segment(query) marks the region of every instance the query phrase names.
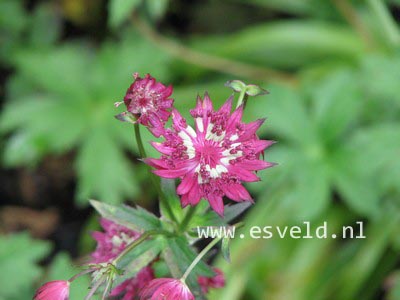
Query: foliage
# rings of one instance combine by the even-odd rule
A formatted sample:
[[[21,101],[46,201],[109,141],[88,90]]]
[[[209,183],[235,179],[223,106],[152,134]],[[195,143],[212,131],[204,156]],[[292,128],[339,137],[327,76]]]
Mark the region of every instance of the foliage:
[[[152,47],[143,40],[137,40],[134,33],[130,33],[128,38],[117,44],[107,43],[99,50],[85,48],[82,43],[65,44],[50,52],[32,51],[21,53],[17,59],[17,69],[20,70],[12,80],[9,89],[10,101],[1,116],[0,127],[3,133],[13,132],[4,149],[4,160],[7,166],[15,166],[36,163],[48,153],[60,154],[77,149],[76,162],[76,170],[79,181],[77,195],[80,204],[85,205],[89,197],[98,197],[112,203],[119,202],[125,198],[134,196],[138,189],[138,174],[141,170],[135,170],[124,154],[125,149],[132,149],[131,133],[114,119],[109,117],[117,113],[112,103],[122,98],[133,71],[148,72],[146,62],[163,65],[154,72],[162,78],[166,76],[166,56],[154,51]],[[45,69],[42,61],[46,61]],[[135,50],[131,51],[133,44]]]
[[[39,261],[47,256],[51,246],[45,242],[32,240],[27,233],[22,233],[13,235],[0,237],[0,266],[2,271],[0,277],[0,299],[13,299],[30,298],[33,292],[32,285],[33,281],[38,279],[42,274],[41,268],[37,265]]]
[[[170,224],[141,209],[116,206],[124,200],[132,200],[148,194],[151,199],[154,192],[148,188],[148,172],[135,158],[139,158],[131,126],[117,122],[112,117],[122,111],[111,104],[121,100],[134,72],[150,73],[164,82],[174,84],[176,106],[188,114],[198,92],[208,90],[217,106],[232,93],[220,83],[235,78],[259,84],[271,93],[267,96],[250,100],[247,105],[247,118],[269,117],[260,135],[279,142],[265,154],[267,159],[279,163],[276,168],[258,174],[263,181],[250,187],[257,207],[245,215],[243,233],[253,226],[301,225],[304,220],[312,221],[313,229],[327,220],[333,232],[339,232],[342,226],[364,220],[367,239],[348,240],[334,239],[232,239],[230,252],[224,247],[225,256],[230,256],[231,266],[220,258],[217,264],[227,273],[227,287],[211,295],[209,299],[287,299],[292,300],[315,299],[378,299],[380,294],[391,300],[399,299],[398,255],[400,247],[399,231],[400,185],[400,89],[399,85],[400,47],[397,15],[399,1],[236,0],[208,1],[186,6],[184,1],[161,1],[111,0],[107,2],[108,17],[104,36],[97,40],[88,34],[90,28],[79,28],[77,36],[68,32],[56,7],[46,2],[27,8],[24,1],[2,0],[0,6],[0,31],[0,59],[12,71],[5,86],[5,102],[0,117],[3,163],[7,168],[36,167],[50,155],[72,154],[77,185],[76,196],[77,204],[85,206],[92,197],[108,203],[93,202],[96,209],[104,216],[136,230],[173,229]],[[40,277],[50,279],[72,274],[70,257],[63,253],[56,257],[46,278],[36,262],[48,254],[48,245],[22,235],[0,237],[0,263],[7,276],[0,280],[0,299],[27,299],[33,285]],[[162,239],[162,248],[147,243],[144,251],[132,252],[131,261],[144,264],[161,253],[168,264],[159,263],[160,273],[181,273],[193,257],[194,249],[176,237]],[[248,208],[237,205],[226,208],[227,220],[221,220],[201,202],[198,212],[188,224],[189,228],[207,224],[226,224]],[[208,60],[222,58],[243,72],[243,76],[217,63],[209,69]],[[170,202],[179,222],[188,212],[181,209],[175,196],[169,193]],[[86,283],[83,279],[72,299],[82,299]],[[144,31],[139,21],[145,18],[155,32]],[[163,188],[167,190],[175,183],[163,182]],[[187,235],[191,243],[196,241],[195,235]],[[152,148],[146,144],[146,151],[153,156]],[[162,217],[167,215],[165,208],[161,207]],[[143,131],[145,142],[150,136]],[[132,266],[131,274],[139,270]]]

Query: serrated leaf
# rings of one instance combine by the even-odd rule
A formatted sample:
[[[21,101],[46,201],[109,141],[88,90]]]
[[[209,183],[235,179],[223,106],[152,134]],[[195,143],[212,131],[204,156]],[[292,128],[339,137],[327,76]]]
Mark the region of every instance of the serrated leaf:
[[[313,95],[314,109],[314,115],[321,138],[329,142],[333,142],[352,125],[356,124],[364,102],[358,82],[353,79],[357,76],[349,71],[342,71],[331,74],[314,87]]]
[[[122,153],[122,149],[113,141],[112,137],[100,132],[96,132],[86,140],[79,152],[77,160],[78,184],[78,198],[84,206],[90,197],[97,197],[108,203],[118,203],[120,199],[134,194],[138,188],[134,179],[134,171],[133,166]]]
[[[260,135],[267,131],[270,134],[276,134],[282,138],[290,142],[305,144],[316,141],[316,132],[306,110],[304,103],[304,99],[293,90],[283,86],[276,85],[268,87],[271,93],[271,95],[266,104],[259,101],[248,101],[248,105],[247,108],[257,117],[268,117],[267,126],[262,126],[259,131]],[[302,134],[298,134],[300,130]]]
[[[157,238],[149,239],[141,243],[128,253],[117,263],[116,267],[124,271],[124,278],[132,277],[144,267],[148,265],[158,256],[161,251],[163,247],[164,242],[161,238]]]
[[[34,280],[38,279],[42,272],[41,268],[38,266],[38,262],[48,254],[50,250],[50,246],[47,242],[32,240],[27,233],[21,233],[7,236],[0,236],[0,299],[7,299],[18,296],[19,292],[30,288]]]
[[[93,200],[90,200],[91,205],[96,209],[101,216],[114,222],[118,224],[139,232],[147,231],[152,230],[159,229],[161,225],[160,220],[156,216],[151,213],[140,207],[135,208],[124,205],[116,206]]]
[[[136,149],[131,128],[116,121],[113,116],[119,112],[112,104],[122,99],[127,88],[132,81],[131,74],[135,72],[151,72],[159,80],[165,79],[168,75],[166,67],[167,56],[150,45],[133,32],[128,32],[120,43],[106,42],[97,50],[78,43],[65,44],[45,51],[22,51],[18,53],[16,76],[10,82],[10,96],[0,117],[0,125],[2,133],[7,136],[5,156],[8,166],[33,165],[49,153],[62,154],[73,149],[77,152],[75,164],[78,176],[78,185],[76,196],[81,205],[87,205],[87,199],[96,197],[111,203],[118,203],[137,194],[140,177],[126,156],[124,151]],[[145,142],[150,139],[151,134],[143,131]],[[149,69],[149,62],[156,67]]]

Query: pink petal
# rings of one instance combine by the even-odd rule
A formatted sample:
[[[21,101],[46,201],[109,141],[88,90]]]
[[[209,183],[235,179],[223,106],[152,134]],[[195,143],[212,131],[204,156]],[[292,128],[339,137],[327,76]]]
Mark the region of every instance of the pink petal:
[[[255,182],[260,180],[260,178],[250,171],[241,167],[234,166],[230,165],[232,166],[228,166],[228,170],[233,174],[237,176],[240,180],[247,182]]]
[[[177,188],[177,194],[181,195],[186,194],[188,193],[197,180],[196,176],[193,174],[186,174]]]
[[[223,217],[224,213],[224,206],[222,197],[217,195],[210,194],[206,197],[209,199],[207,199],[210,204],[211,207],[216,213],[222,217]]]
[[[253,137],[256,133],[256,132],[265,121],[267,119],[260,119],[245,125],[244,130],[244,132],[239,138],[240,141],[244,141],[248,139]]]

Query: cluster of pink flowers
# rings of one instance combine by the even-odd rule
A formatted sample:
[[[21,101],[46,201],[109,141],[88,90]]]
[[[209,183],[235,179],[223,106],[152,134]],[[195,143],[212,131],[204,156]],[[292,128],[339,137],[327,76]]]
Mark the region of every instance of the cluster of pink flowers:
[[[136,72],[133,82],[127,90],[124,100],[127,110],[124,114],[134,118],[133,122],[147,127],[154,136],[163,138],[161,142],[152,142],[152,146],[161,154],[161,158],[144,158],[145,162],[154,168],[153,172],[160,177],[181,180],[176,190],[182,206],[197,205],[201,199],[207,200],[214,211],[222,217],[224,213],[224,196],[234,201],[253,201],[251,196],[243,185],[244,182],[252,182],[260,180],[255,172],[275,165],[260,158],[264,150],[275,142],[259,139],[256,133],[265,120],[261,119],[246,124],[242,120],[244,105],[240,105],[232,111],[232,96],[219,109],[215,109],[207,92],[202,100],[199,96],[196,107],[189,112],[193,119],[194,126],[189,125],[179,112],[173,107],[172,86],[166,87],[148,74],[142,79]],[[194,300],[195,298],[183,279],[167,278],[155,278],[154,269],[149,265],[137,273],[135,277],[127,280],[110,291],[110,296],[125,300],[139,299],[144,300]],[[97,248],[92,254],[90,264],[112,263],[129,245],[140,237],[141,233],[137,232],[106,219],[101,219],[102,232],[94,232],[92,236],[97,242]],[[44,284],[36,293],[33,300],[68,300],[70,281],[54,281]],[[198,283],[203,293],[207,294],[210,288],[222,288],[226,282],[221,270],[215,269],[215,277],[198,277]],[[172,115],[172,126],[165,126]]]
[[[97,242],[96,250],[92,254],[92,258],[91,262],[93,264],[110,262],[118,256],[126,247],[126,246],[140,237],[140,233],[129,229],[123,226],[117,224],[109,220],[103,218],[99,221],[105,232],[94,232],[92,235]],[[139,290],[155,278],[153,270],[150,266],[143,268],[135,277],[125,281],[111,291],[111,296],[119,296],[123,295],[122,300],[128,300],[135,299],[139,294]]]
[[[248,124],[242,122],[243,109],[242,105],[232,112],[232,97],[218,110],[214,110],[212,102],[207,93],[203,99],[198,98],[197,105],[191,112],[195,125],[194,130],[173,106],[173,101],[169,98],[173,89],[156,82],[149,74],[143,79],[135,75],[135,81],[128,90],[124,100],[129,112],[137,116],[140,123],[148,127],[156,137],[162,136],[165,140],[160,143],[152,142],[152,146],[163,155],[158,159],[148,158],[144,161],[155,168],[154,173],[161,177],[182,179],[176,191],[181,197],[181,206],[195,205],[203,198],[207,200],[214,211],[223,217],[224,209],[223,197],[225,196],[235,201],[252,201],[250,194],[243,186],[242,182],[251,182],[260,180],[255,172],[275,165],[260,159],[261,153],[274,142],[257,138],[256,132],[263,123],[263,119],[257,120]],[[172,118],[173,124],[171,128],[165,128],[165,123],[169,117],[169,109],[172,109]]]

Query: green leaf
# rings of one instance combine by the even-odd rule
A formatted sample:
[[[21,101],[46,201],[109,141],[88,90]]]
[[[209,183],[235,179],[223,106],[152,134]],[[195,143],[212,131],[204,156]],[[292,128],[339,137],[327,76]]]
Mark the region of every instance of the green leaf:
[[[313,94],[314,110],[314,117],[322,139],[334,143],[337,138],[353,125],[357,122],[364,101],[357,80],[353,79],[357,77],[353,72],[341,71],[332,74],[314,86]]]
[[[94,200],[90,200],[91,205],[96,209],[101,216],[114,222],[121,225],[136,231],[142,232],[156,229],[160,229],[161,224],[159,220],[156,216],[151,213],[140,207],[134,208],[125,205],[117,206],[111,205]]]
[[[260,128],[260,134],[266,133],[271,134],[276,134],[290,142],[302,143],[303,144],[316,140],[316,133],[305,108],[304,99],[295,91],[280,85],[274,85],[268,87],[270,94],[265,101],[261,100],[248,101],[247,109],[256,117],[268,117],[267,125]]]
[[[231,262],[230,251],[230,238],[223,238],[222,242],[221,251],[223,257],[226,261],[230,263]]]
[[[21,291],[28,289],[32,286],[33,281],[38,279],[42,272],[41,268],[36,264],[49,254],[50,246],[48,243],[31,239],[27,233],[21,233],[7,236],[0,236],[0,299],[9,299],[12,297],[17,297]]]
[[[164,241],[163,238],[154,238],[145,241],[140,244],[128,253],[120,260],[118,262],[116,266],[119,269],[124,271],[123,278],[128,278],[132,277],[142,269],[154,261],[161,251],[164,245]]]
[[[359,56],[364,50],[364,46],[359,36],[347,27],[321,21],[314,21],[297,20],[289,21],[271,22],[257,26],[251,27],[234,34],[223,36],[219,35],[211,38],[204,38],[196,40],[195,47],[207,52],[212,49],[213,53],[225,57],[247,61],[247,62],[270,67],[295,68],[313,64],[317,61],[336,61],[341,60],[356,61]]]
[[[390,278],[392,282],[391,288],[389,292],[389,294],[387,298],[389,300],[399,300],[400,298],[400,271],[397,270],[396,272],[390,275]]]
[[[92,197],[99,197],[104,201],[110,203],[117,203],[125,197],[130,196],[136,193],[138,188],[134,179],[134,172],[132,164],[126,158],[123,154],[121,148],[113,141],[112,137],[100,132],[94,132],[91,136],[86,139],[79,152],[77,160],[77,168],[79,181],[78,188],[78,197],[82,205],[86,204],[88,199]]]
[[[139,0],[111,0],[109,3],[109,25],[114,28],[118,27],[120,25],[129,18],[129,17],[132,13],[132,11],[142,2]]]
[[[167,246],[163,252],[163,256],[169,268],[171,273],[174,278],[180,278],[192,262],[197,256],[196,252],[192,249],[185,238],[181,237],[167,239]],[[202,261],[200,261],[189,275],[187,279],[187,283],[191,290],[196,296],[200,296],[201,294],[200,288],[197,281],[198,276],[211,277],[215,275],[214,271],[206,264]]]
[[[356,157],[358,151],[354,152],[346,149],[337,152],[332,159],[332,165],[334,166],[333,177],[333,181],[340,194],[343,196],[344,200],[349,206],[352,209],[356,212],[364,216],[375,217],[379,211],[379,200],[378,191],[376,188],[372,174],[366,173],[361,164],[361,167],[355,157]]]
[[[61,30],[61,16],[57,12],[57,7],[53,5],[49,5],[48,3],[43,3],[45,4],[38,5],[34,12],[30,23],[30,35],[29,37],[32,47],[42,48],[44,47],[53,45],[57,40],[60,36]]]
[[[311,220],[316,218],[327,209],[330,203],[330,199],[329,172],[326,166],[321,161],[315,160],[306,160],[305,158],[299,163],[302,165],[298,174],[296,174],[294,180],[295,184],[293,189],[289,192],[287,196],[293,208],[293,212],[295,215],[295,219],[299,221]]]

